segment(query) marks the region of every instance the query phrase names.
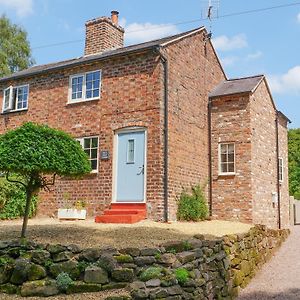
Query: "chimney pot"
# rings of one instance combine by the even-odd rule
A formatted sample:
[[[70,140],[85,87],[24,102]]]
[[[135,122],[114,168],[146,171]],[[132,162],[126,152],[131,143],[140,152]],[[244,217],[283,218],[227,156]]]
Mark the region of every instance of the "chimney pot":
[[[111,19],[113,24],[118,25],[118,20],[119,12],[117,11],[111,11]]]

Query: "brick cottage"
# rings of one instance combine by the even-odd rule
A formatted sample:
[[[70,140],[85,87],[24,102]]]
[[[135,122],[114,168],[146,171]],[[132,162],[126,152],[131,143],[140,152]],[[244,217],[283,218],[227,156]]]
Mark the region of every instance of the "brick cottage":
[[[66,131],[79,141],[90,158],[93,172],[80,180],[58,179],[52,193],[42,193],[39,208],[39,215],[53,215],[67,201],[86,201],[89,216],[100,216],[106,211],[105,216],[97,217],[98,221],[119,221],[123,209],[144,209],[148,218],[156,220],[176,220],[176,200],[183,188],[196,184],[208,182],[207,195],[212,218],[265,224],[271,227],[287,227],[289,222],[289,207],[287,156],[287,118],[276,108],[264,75],[228,80],[204,27],[161,39],[127,47],[123,46],[124,30],[118,24],[118,12],[113,11],[111,18],[103,17],[86,22],[85,56],[65,61],[32,67],[0,79],[2,111],[0,122],[1,133],[19,126],[26,121],[33,121]],[[111,205],[116,212],[106,216]],[[126,221],[135,221],[131,214]]]

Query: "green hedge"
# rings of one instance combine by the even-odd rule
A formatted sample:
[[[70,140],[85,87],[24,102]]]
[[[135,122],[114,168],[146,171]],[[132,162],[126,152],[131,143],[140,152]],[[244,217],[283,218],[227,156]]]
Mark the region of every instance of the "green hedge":
[[[14,219],[22,217],[24,215],[26,199],[26,195],[24,190],[22,186],[17,184],[8,182],[5,178],[0,178],[0,219]],[[30,218],[36,214],[37,207],[37,203],[38,197],[34,196],[31,203],[30,214]]]

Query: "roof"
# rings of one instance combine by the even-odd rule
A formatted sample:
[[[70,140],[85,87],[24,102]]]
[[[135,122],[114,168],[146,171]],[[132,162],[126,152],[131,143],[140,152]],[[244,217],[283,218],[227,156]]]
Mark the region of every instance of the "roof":
[[[172,42],[173,42],[202,30],[204,30],[204,27],[201,27],[185,32],[178,34],[155,40],[143,43],[133,45],[112,50],[104,52],[100,54],[85,56],[80,57],[48,64],[34,66],[30,68],[14,73],[11,75],[1,78],[0,79],[0,83],[4,81],[30,76],[68,67],[70,67],[92,62],[112,58],[118,56],[127,55],[133,53],[146,51],[157,47],[164,46]]]
[[[241,93],[248,93],[253,92],[264,78],[264,75],[256,75],[256,76],[240,78],[233,79],[222,81],[219,85],[215,87],[209,95],[210,98],[221,96],[236,94]]]

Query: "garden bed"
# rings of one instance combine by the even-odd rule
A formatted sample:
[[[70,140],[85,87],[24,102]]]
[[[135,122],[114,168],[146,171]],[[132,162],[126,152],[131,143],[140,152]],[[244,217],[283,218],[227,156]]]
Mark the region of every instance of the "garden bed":
[[[229,234],[235,234],[247,232],[252,225],[235,222],[219,221],[207,221],[195,223],[185,222],[176,222],[169,224],[150,221],[145,221],[131,225],[123,224],[96,224],[93,220],[79,221],[60,221],[48,218],[46,219],[36,218],[29,220],[27,237],[41,243],[62,243],[77,244],[83,247],[93,247],[96,245],[103,247],[111,246],[116,247],[137,247],[156,246],[164,242],[176,240],[186,240],[196,234],[204,234],[206,238],[215,237],[220,237]],[[18,238],[20,235],[22,220],[13,220],[11,221],[0,221],[0,240],[4,240]]]

